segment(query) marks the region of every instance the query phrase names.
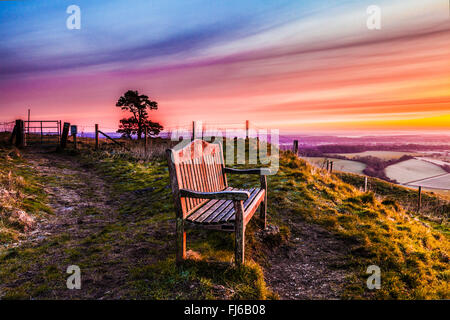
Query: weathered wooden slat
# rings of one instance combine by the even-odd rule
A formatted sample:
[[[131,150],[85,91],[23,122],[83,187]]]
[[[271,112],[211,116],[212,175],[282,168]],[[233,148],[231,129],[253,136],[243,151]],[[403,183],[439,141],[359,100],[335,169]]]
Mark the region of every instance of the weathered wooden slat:
[[[202,207],[201,207],[194,212],[188,216],[188,220],[194,221],[192,220],[194,220],[202,214],[217,202],[219,201],[218,199],[215,199],[207,201]],[[224,191],[232,191],[232,188],[228,188]]]
[[[244,169],[239,169],[229,168],[225,167],[224,170],[225,173],[238,174],[252,174],[263,175],[267,175],[271,173],[271,170],[268,168],[264,168]]]
[[[223,212],[230,210],[228,209],[233,207],[233,200],[227,200],[219,207],[215,209],[214,210],[206,219],[202,219],[202,221],[201,222],[209,224],[210,223]],[[231,188],[227,188],[227,190],[230,189],[233,191],[240,191],[239,189]],[[209,209],[212,210],[213,208]]]
[[[210,169],[212,173],[213,183],[215,190],[220,190],[220,187],[219,182],[217,178],[217,172],[214,163],[215,160],[214,159],[211,155],[210,157]]]
[[[246,225],[250,220],[251,219],[261,203],[264,199],[264,194],[265,190],[261,190],[258,194],[245,210],[244,217],[244,224]]]
[[[219,160],[220,160],[217,153],[214,156],[214,166],[216,171],[218,183],[220,188],[224,188],[223,178],[221,165]]]
[[[231,200],[247,200],[250,196],[250,192],[243,190],[238,191],[236,190],[225,190],[214,192],[209,192],[195,191],[184,189],[180,189],[180,195],[183,197],[188,197],[198,199],[208,199]]]
[[[208,180],[207,182],[208,177],[205,170],[203,156],[199,161],[199,165],[200,173],[202,177],[203,189],[206,192],[210,192],[209,187]]]
[[[202,186],[202,190],[205,192],[208,192],[208,188],[207,177],[206,173],[204,170],[203,158],[200,158],[198,161],[198,170],[201,177]]]
[[[179,166],[182,172],[182,176],[184,181],[184,187],[187,188],[191,189],[192,187],[189,177],[188,171],[184,163],[181,163],[177,166]],[[194,207],[193,203],[193,199],[189,198],[186,198],[186,212],[189,212]]]
[[[233,208],[233,202],[232,200],[228,200],[225,205],[220,208],[220,210],[217,210],[204,221],[203,222],[208,224],[213,223],[217,218],[217,222],[220,222],[220,218],[221,214],[222,216],[231,209]]]
[[[219,200],[217,203],[207,210],[193,222],[201,223],[211,215],[213,214],[228,203],[226,202],[232,200]]]
[[[220,218],[225,216],[231,210],[233,210],[233,200],[219,200],[213,204],[210,202],[202,207],[197,211],[193,212],[188,218],[188,220],[197,223],[220,223],[222,219]],[[231,191],[246,191],[244,190],[230,188],[225,189]],[[256,189],[252,189],[249,191],[253,191],[253,195],[256,195]],[[248,207],[248,201],[250,199],[245,200],[245,203]]]
[[[182,165],[178,164],[176,165],[177,171],[178,171],[181,178],[179,182],[178,180],[179,188],[187,188],[185,180],[185,176]],[[183,198],[182,201],[185,205],[185,209],[184,212],[187,212],[189,209],[189,199],[185,198]]]
[[[205,167],[206,175],[208,176],[208,180],[210,191],[211,192],[216,190],[213,183],[213,175],[210,169],[209,161],[209,157],[207,155],[204,157]]]
[[[234,205],[227,210],[218,216],[213,221],[213,223],[219,223],[228,221],[230,216],[231,217],[234,213]],[[247,191],[250,193],[250,197],[246,200],[245,200],[243,204],[245,208],[251,200],[259,189],[255,188],[251,188],[251,189]]]
[[[189,178],[191,182],[192,188],[191,190],[199,190],[196,180],[196,175],[194,171],[194,167],[191,159],[187,160],[187,166],[189,173]],[[199,200],[197,199],[193,199],[193,204],[195,208],[199,202]]]
[[[218,175],[220,179],[222,189],[223,188],[224,188],[226,184],[224,179],[224,175],[223,170],[224,165],[222,161],[222,156],[220,152],[216,153],[216,160]]]
[[[247,223],[251,218],[256,210],[263,199],[264,191],[262,190],[255,195],[247,205],[245,209],[244,222],[245,223]],[[230,222],[236,219],[235,214],[234,212],[227,220],[226,222]]]
[[[243,203],[244,207],[244,210],[254,201],[256,196],[259,194],[260,190],[259,188],[254,188],[256,189],[253,189],[251,194],[249,198]],[[234,221],[235,219],[235,212],[232,210],[231,209],[221,220],[221,222],[227,222]]]
[[[194,212],[187,217],[187,220],[191,221],[195,221],[195,220],[212,206],[220,200],[215,199],[214,200],[210,200],[204,204],[204,205]]]
[[[207,185],[206,188],[206,189],[208,192],[212,192],[213,190],[211,181],[211,177],[208,173],[207,167],[207,163],[205,157],[203,157],[202,160],[202,165],[204,174],[206,178],[205,180]]]
[[[193,158],[191,161],[191,167],[192,175],[195,187],[196,188],[192,190],[202,191],[201,187],[200,176],[198,172],[197,171],[196,158]],[[196,205],[198,205],[201,201],[200,199],[196,198],[195,201]]]
[[[220,157],[222,168],[221,167],[221,171],[223,178],[225,188],[226,187],[228,187],[228,183],[226,174],[224,170],[225,166],[225,161],[223,153],[223,148],[222,143],[219,143],[218,146],[218,148],[220,152]]]

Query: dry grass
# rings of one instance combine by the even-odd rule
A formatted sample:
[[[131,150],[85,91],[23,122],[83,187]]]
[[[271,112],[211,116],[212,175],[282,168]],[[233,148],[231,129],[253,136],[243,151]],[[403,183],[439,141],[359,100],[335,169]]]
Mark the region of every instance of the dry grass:
[[[32,230],[35,226],[36,221],[36,217],[45,212],[50,212],[50,210],[45,204],[46,198],[41,189],[41,186],[32,175],[30,168],[22,167],[21,153],[15,149],[7,148],[5,149],[0,149],[0,243],[7,244],[23,238],[25,233]]]
[[[413,299],[450,299],[449,278],[449,241],[437,227],[432,227],[412,217],[395,198],[387,201],[371,192],[365,193],[341,180],[338,176],[312,166],[288,152],[280,154],[280,171],[267,179],[270,189],[268,202],[269,222],[285,229],[295,228],[292,222],[298,220],[321,225],[348,244],[351,250],[344,267],[356,275],[349,281],[343,298]],[[149,262],[141,265],[130,265],[130,282],[122,284],[132,298],[167,299],[199,299],[226,298],[261,299],[274,297],[265,284],[261,266],[270,252],[266,243],[257,241],[252,228],[247,229],[247,264],[240,270],[229,265],[233,255],[233,242],[231,236],[223,233],[200,233],[189,234],[189,248],[199,253],[180,270],[174,267],[173,226],[174,209],[171,201],[167,165],[163,157],[165,147],[163,142],[150,163],[132,154],[111,146],[103,146],[101,151],[84,150],[79,159],[111,183],[121,220],[90,239],[100,250],[107,250],[106,241],[130,241],[134,244],[145,243],[154,245],[154,251],[144,257]],[[5,168],[14,168],[24,180],[25,184],[8,177],[4,184],[26,195],[36,197],[39,191],[32,172],[20,167],[20,160],[12,164],[2,161]],[[366,270],[369,265],[376,265],[381,268],[382,288],[374,292],[367,289],[366,284],[367,277]],[[245,188],[256,182],[257,178],[237,175],[229,178],[229,184]],[[25,253],[21,252],[16,257],[8,258],[8,265],[24,266],[22,257]],[[32,258],[38,260],[45,255],[46,247],[33,248]],[[86,256],[86,263],[91,264],[97,261],[93,256]],[[15,202],[24,206],[26,196]],[[55,244],[54,249],[61,249],[60,244]],[[144,195],[139,196],[141,190],[147,190]],[[10,170],[15,174],[11,169],[3,169],[8,175]],[[49,284],[47,292],[52,292]],[[11,276],[5,273],[4,278]]]
[[[359,297],[365,292],[364,283],[367,276],[365,272],[367,267],[372,264],[377,265],[381,268],[383,282],[381,290],[371,293],[374,297],[384,299],[436,299],[449,298],[449,264],[450,244],[448,239],[439,231],[414,218],[404,210],[400,204],[394,201],[384,203],[371,192],[365,193],[343,182],[335,175],[330,175],[323,171],[312,168],[303,161],[290,154],[284,154],[281,161],[281,173],[269,181],[279,192],[272,192],[276,197],[272,200],[278,211],[286,214],[303,216],[309,221],[320,224],[341,237],[356,245],[351,258],[355,267],[359,269],[360,283],[348,286],[348,297]]]

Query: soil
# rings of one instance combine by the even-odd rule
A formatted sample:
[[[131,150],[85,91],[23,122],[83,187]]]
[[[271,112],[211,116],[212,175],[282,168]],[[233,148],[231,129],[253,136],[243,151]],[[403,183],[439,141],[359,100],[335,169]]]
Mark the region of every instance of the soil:
[[[269,287],[279,295],[280,299],[295,300],[330,299],[338,299],[342,296],[346,282],[351,274],[346,267],[346,258],[349,254],[349,244],[335,236],[321,227],[304,222],[297,222],[291,227],[294,231],[289,242],[276,250],[269,256],[269,266],[265,271],[265,278]]]

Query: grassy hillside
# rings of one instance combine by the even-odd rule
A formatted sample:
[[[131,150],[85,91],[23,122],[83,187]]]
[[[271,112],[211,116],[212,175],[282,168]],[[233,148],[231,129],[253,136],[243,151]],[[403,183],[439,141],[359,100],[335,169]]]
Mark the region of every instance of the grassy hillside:
[[[298,219],[305,219],[310,222],[324,226],[338,236],[348,240],[348,245],[354,247],[348,268],[357,271],[358,277],[349,281],[348,297],[362,297],[368,294],[381,298],[439,298],[448,297],[448,257],[449,251],[448,240],[438,231],[429,228],[420,222],[415,220],[394,200],[381,202],[371,193],[362,193],[356,188],[343,182],[338,177],[312,167],[305,162],[288,153],[283,153],[280,162],[280,170],[277,175],[269,177],[269,222],[281,226],[283,237],[289,235],[292,222]],[[122,209],[122,213],[138,212],[142,215],[158,215],[153,219],[172,219],[174,215],[168,188],[168,179],[165,161],[146,164],[136,163],[129,159],[102,158],[98,163],[99,168],[114,181],[115,189],[121,192],[134,190],[138,188],[154,188],[151,205],[136,206],[136,201],[124,202]],[[188,246],[198,252],[202,261],[231,261],[233,244],[231,236],[223,233],[213,233],[202,237],[197,242],[194,234],[188,236]],[[249,260],[254,260],[256,264],[251,263],[255,274],[260,274],[258,264],[264,266],[266,254],[270,254],[264,244],[255,240],[254,234],[257,229],[253,224],[247,235]],[[381,290],[369,293],[365,287],[366,267],[372,264],[379,265],[383,273],[383,285]],[[149,273],[135,271],[140,280],[153,280],[165,274],[161,269],[151,266],[144,269]],[[230,176],[229,184],[237,186],[249,187],[258,183],[256,178],[237,176]],[[204,281],[202,273],[195,269],[194,274],[199,277],[198,281]],[[173,266],[173,256],[166,263],[166,267]],[[175,276],[173,267],[169,278]],[[252,295],[260,298],[265,295]],[[206,237],[210,242],[203,242]],[[170,291],[175,288],[165,288]],[[157,180],[158,187],[154,187]]]
[[[32,230],[36,223],[36,219],[52,212],[46,204],[47,200],[45,192],[42,189],[42,185],[35,172],[31,167],[26,165],[22,159],[19,151],[15,149],[0,146],[0,244],[6,245],[18,240],[23,239],[26,231]]]
[[[417,215],[418,194],[417,190],[390,183],[377,178],[369,177],[368,180],[368,186],[370,190],[376,193],[376,194],[389,200],[396,200],[406,210],[412,215]],[[433,191],[427,191],[422,193],[422,205],[419,216],[435,222],[447,224],[450,212],[450,202],[448,199]],[[358,188],[362,188],[364,184],[364,176],[349,173],[339,172],[335,174],[343,181],[352,185]]]
[[[381,201],[372,193],[363,193],[334,176],[313,169],[304,162],[288,154],[282,157],[282,172],[274,180],[284,186],[278,199],[274,201],[278,205],[277,212],[289,207],[289,213],[303,216],[309,221],[323,225],[337,234],[357,243],[352,259],[354,263],[353,267],[359,268],[361,278],[365,277],[365,268],[370,264],[378,265],[382,270],[384,286],[374,294],[379,298],[441,298],[449,295],[448,284],[449,275],[448,264],[449,245],[448,239],[441,233],[412,218],[395,200]],[[364,287],[351,286],[348,291],[351,296]]]
[[[63,234],[45,241],[38,246],[27,246],[0,254],[0,284],[11,278],[20,279],[21,275],[35,269],[32,265],[40,265],[39,277],[46,280],[44,288],[30,281],[12,286],[6,285],[4,297],[38,297],[49,298],[62,297],[67,292],[58,270],[64,268],[44,255],[50,250],[65,263],[78,264],[84,270],[101,270],[116,277],[124,273],[123,280],[115,285],[115,297],[146,299],[258,299],[277,298],[276,294],[269,290],[264,280],[264,272],[269,257],[282,244],[288,240],[298,221],[321,225],[344,242],[351,249],[345,264],[338,267],[351,271],[343,298],[414,299],[449,298],[449,241],[438,228],[432,228],[408,214],[396,199],[380,199],[372,192],[364,193],[335,176],[313,167],[288,152],[281,155],[279,173],[269,177],[268,219],[270,224],[280,226],[280,233],[271,238],[261,238],[257,218],[252,219],[246,234],[246,265],[239,269],[232,265],[234,243],[232,234],[212,231],[197,231],[187,233],[189,260],[180,270],[175,267],[174,219],[175,215],[170,192],[167,164],[163,159],[144,162],[122,153],[107,151],[85,151],[71,156],[87,170],[94,172],[108,183],[111,202],[117,209],[117,217],[106,225],[91,232],[85,237]],[[381,269],[382,285],[380,290],[371,291],[366,288],[366,270],[369,265],[378,265]],[[229,185],[247,187],[258,184],[257,177],[240,176],[229,176]],[[90,210],[89,216],[100,215]],[[81,218],[88,213],[84,212],[78,213]]]

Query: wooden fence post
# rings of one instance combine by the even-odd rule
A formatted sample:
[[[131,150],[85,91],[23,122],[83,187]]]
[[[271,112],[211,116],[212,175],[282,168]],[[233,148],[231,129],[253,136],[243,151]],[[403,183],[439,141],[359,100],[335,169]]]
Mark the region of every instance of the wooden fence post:
[[[98,130],[99,132],[98,128],[99,128],[98,124],[95,124],[95,150],[98,150],[99,146],[99,134]]]
[[[298,155],[298,140],[294,140],[293,143],[293,151],[295,155]]]
[[[418,204],[417,211],[419,214],[421,209],[422,195],[422,188],[423,187],[419,186],[418,193]]]
[[[367,192],[368,190],[368,178],[369,177],[365,176],[364,188],[364,192]]]
[[[193,121],[192,124],[192,140],[195,140],[196,136],[196,121]]]
[[[13,144],[14,139],[16,135],[17,129],[16,124],[13,128],[13,130],[9,139],[9,144]]]
[[[16,140],[15,144],[17,148],[23,148],[25,143],[24,142],[24,121],[22,120],[16,120],[16,129],[15,134]]]
[[[70,125],[70,123],[66,122],[64,122],[62,134],[61,141],[61,149],[64,149],[66,147],[68,136]]]
[[[73,137],[74,149],[77,149],[77,127],[76,125],[72,125],[70,128],[72,137]]]
[[[248,142],[249,138],[249,120],[246,120],[246,139]]]
[[[333,161],[330,161],[330,173],[334,172],[333,171]]]
[[[329,160],[326,160],[326,171],[329,172]]]
[[[27,128],[27,132],[29,135],[30,120],[30,109],[28,109],[28,117]]]

